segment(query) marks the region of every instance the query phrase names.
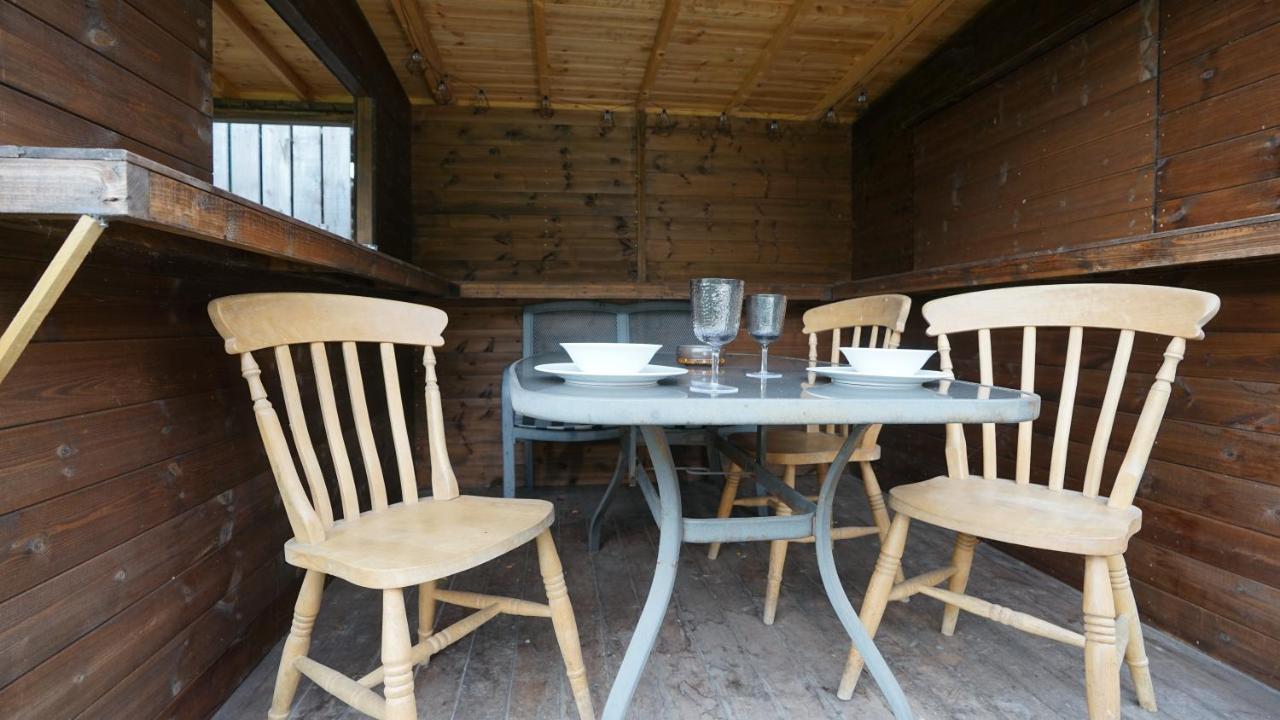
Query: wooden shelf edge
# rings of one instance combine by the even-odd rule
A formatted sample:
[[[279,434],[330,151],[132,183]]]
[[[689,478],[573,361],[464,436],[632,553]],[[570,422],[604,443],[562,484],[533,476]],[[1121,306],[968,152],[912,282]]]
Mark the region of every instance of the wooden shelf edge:
[[[579,282],[497,281],[457,281],[457,297],[468,299],[568,300],[577,299],[600,300],[642,300],[687,299],[689,295],[688,281],[672,282]],[[830,300],[830,285],[820,285],[755,283],[748,281],[747,292],[773,292],[785,294],[791,300]]]
[[[1070,249],[1042,252],[879,276],[834,284],[832,299],[840,299],[884,292],[911,292],[987,286],[1034,280],[1077,277],[1132,270],[1171,268],[1214,262],[1280,257],[1280,213],[1189,228],[1183,228],[1101,242]]]
[[[53,217],[100,216],[113,222],[125,222],[370,281],[393,288],[437,296],[455,295],[454,284],[414,265],[361,246],[329,232],[224,191],[195,178],[123,150],[90,148],[41,148],[0,145],[0,215],[23,217]]]

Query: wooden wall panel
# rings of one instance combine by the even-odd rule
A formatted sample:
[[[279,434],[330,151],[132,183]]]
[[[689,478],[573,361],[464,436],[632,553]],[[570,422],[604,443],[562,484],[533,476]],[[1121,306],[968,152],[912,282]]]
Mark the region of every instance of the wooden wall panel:
[[[1157,194],[1158,228],[1162,230],[1280,212],[1280,61],[1275,50],[1280,44],[1280,15],[1273,3],[1233,0],[1206,6],[1200,3],[1170,1],[1164,2],[1162,46],[1169,49],[1162,58],[1160,104],[1160,159]]]
[[[727,132],[720,128],[715,118],[681,118],[673,129],[663,130],[650,119],[645,149],[646,235],[644,242],[649,278],[656,280],[678,280],[706,276],[725,276],[776,282],[823,283],[846,278],[850,244],[849,136],[847,127],[787,123],[770,133],[767,121],[734,118]]]
[[[930,105],[930,98],[897,96],[890,107],[873,110],[875,123],[855,124],[854,273],[859,277],[956,265],[1280,211],[1280,54],[1280,11],[1265,0],[1139,1],[1108,14],[1100,1],[1098,21],[1028,62],[993,69],[993,81],[946,106],[909,116],[908,108]],[[1164,628],[1272,685],[1280,685],[1274,658],[1280,653],[1280,567],[1272,558],[1280,549],[1280,489],[1271,466],[1280,446],[1275,403],[1280,395],[1280,295],[1273,281],[1280,264],[1268,261],[1233,267],[1171,270],[1084,278],[1193,287],[1218,293],[1224,303],[1204,342],[1190,343],[1137,503],[1144,511],[1144,525],[1128,553],[1136,593],[1148,622]],[[1078,486],[1114,350],[1114,333],[1086,333],[1067,482]],[[908,482],[944,471],[941,429],[904,427],[882,433],[886,483]],[[1033,468],[1046,473],[1058,392],[1065,345],[1064,333],[1041,332],[1036,386],[1044,401],[1033,439]],[[1113,474],[1163,347],[1159,340],[1138,340],[1106,467]],[[1021,361],[1014,334],[995,333],[996,382],[1016,385]],[[1009,551],[1078,585],[1081,574],[1078,558],[1008,547]],[[976,378],[976,349],[971,339],[955,340],[958,371]],[[1001,427],[999,470],[1012,473],[1014,430]],[[1009,29],[981,19],[967,32],[997,42]],[[917,319],[904,345],[932,346]],[[909,118],[887,131],[881,117]],[[918,304],[963,288],[915,298]],[[916,242],[904,246],[904,226]],[[977,464],[977,434],[969,442]]]
[[[493,110],[479,115],[466,108],[417,109],[413,137],[415,237],[414,262],[454,280],[626,280],[633,277],[636,229],[633,115],[618,113],[612,130],[601,129],[598,114],[562,112],[547,120],[530,111]]]
[[[1134,5],[1062,46],[922,123],[915,130],[915,268],[935,267],[1143,233],[1151,230],[1154,183],[1154,68],[1141,50],[1151,34],[1150,5]]]
[[[614,128],[603,128],[598,113],[561,111],[546,119],[526,110],[492,110],[479,114],[464,108],[419,108],[414,120],[415,260],[423,267],[459,280],[589,280],[609,283],[640,278],[638,252],[644,252],[645,280],[666,281],[718,274],[776,282],[822,283],[846,278],[850,228],[849,141],[847,127],[807,123],[782,124],[777,133],[768,132],[765,121],[735,119],[726,132],[713,119],[680,117],[673,128],[663,127],[651,116],[643,133],[643,152],[638,152],[634,113],[615,113]]]
[[[204,306],[215,296],[249,291],[335,288],[249,268],[191,264],[141,252],[120,241],[121,227],[111,227],[0,389],[0,608],[0,717],[206,717],[286,629],[299,572],[283,563],[282,546],[290,532],[254,421],[247,388],[208,320]],[[0,323],[8,323],[52,252],[44,232],[5,225],[0,232]],[[378,393],[369,393],[375,425],[386,424],[386,411]],[[364,378],[371,388],[381,380],[371,367]],[[316,403],[304,379],[304,403]],[[384,464],[394,456],[383,447]]]
[[[211,33],[209,0],[127,2],[123,0],[80,3],[66,1],[4,0],[0,5],[0,92],[6,112],[0,115],[0,144],[84,147],[122,147],[205,180],[212,178],[212,104],[208,39]]]

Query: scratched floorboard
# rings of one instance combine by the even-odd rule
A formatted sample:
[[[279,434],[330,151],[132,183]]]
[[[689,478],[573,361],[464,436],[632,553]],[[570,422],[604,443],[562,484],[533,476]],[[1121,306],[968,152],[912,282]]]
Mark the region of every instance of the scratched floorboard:
[[[704,546],[684,547],[674,601],[630,716],[652,720],[660,718],[891,718],[872,683],[865,676],[852,702],[836,700],[834,690],[848,645],[823,592],[811,545],[791,545],[776,624],[770,628],[760,622],[768,556],[767,543],[726,545],[717,561],[706,560]],[[954,638],[937,633],[941,604],[919,595],[909,603],[892,603],[877,638],[920,718],[1081,718],[1085,716],[1080,651],[963,614]],[[648,589],[658,535],[636,490],[625,491],[616,505],[599,555],[585,552],[585,524],[600,490],[582,487],[542,493],[557,504],[556,534],[579,624],[592,693],[600,711]],[[415,675],[420,718],[567,720],[576,716],[548,620],[510,617],[498,619],[436,657]],[[1147,637],[1161,714],[1153,716],[1138,709],[1126,673],[1122,687],[1125,719],[1280,719],[1280,694],[1155,629]],[[377,665],[379,595],[336,580],[328,586],[315,631],[316,658],[357,676]],[[1080,597],[1077,591],[989,547],[980,546],[969,587],[984,596],[1075,627],[1080,621]],[[535,555],[530,547],[451,580],[453,587],[543,600]],[[278,645],[221,708],[216,720],[266,716],[279,655]],[[951,535],[915,522],[907,546],[907,575],[934,567],[949,558]],[[875,559],[875,542],[853,540],[837,544],[837,561],[856,608]],[[361,717],[303,679],[292,717],[347,720]],[[703,481],[686,484],[685,505],[687,515],[707,515],[714,506],[717,489]],[[856,482],[844,483],[837,515],[844,524],[866,521]],[[439,627],[463,615],[453,607],[440,614]]]

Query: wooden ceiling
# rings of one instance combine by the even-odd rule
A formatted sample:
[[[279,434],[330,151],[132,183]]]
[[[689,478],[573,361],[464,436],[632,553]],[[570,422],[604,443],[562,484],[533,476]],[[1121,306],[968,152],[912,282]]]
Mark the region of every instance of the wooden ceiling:
[[[495,107],[537,107],[544,96],[553,108],[599,109],[664,108],[673,114],[730,115],[796,120],[821,118],[832,107],[843,121],[852,118],[863,90],[871,102],[977,13],[990,0],[358,0],[411,100],[416,103],[488,104]],[[263,0],[214,0],[215,90],[221,98],[272,100],[350,101],[348,94]]]

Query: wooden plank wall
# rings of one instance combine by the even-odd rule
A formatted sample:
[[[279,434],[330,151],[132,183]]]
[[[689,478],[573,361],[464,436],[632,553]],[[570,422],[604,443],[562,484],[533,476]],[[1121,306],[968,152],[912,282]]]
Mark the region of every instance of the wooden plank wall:
[[[921,125],[915,132],[913,162],[915,222],[914,248],[915,268],[934,267],[1149,232],[1152,224],[1155,94],[1153,58],[1142,51],[1151,31],[1152,4],[1134,5],[1019,71],[997,81]]]
[[[101,0],[90,3],[38,0],[0,0],[0,108],[0,143],[31,146],[124,148],[204,180],[212,179],[211,18],[211,0]]]
[[[253,418],[251,404],[235,358],[225,354],[204,310],[211,298],[246,291],[318,289],[248,265],[231,269],[188,263],[123,249],[119,241],[136,230],[113,225],[0,389],[0,576],[0,717],[204,717],[211,713],[286,630],[300,573],[283,562],[282,544],[291,535]],[[47,262],[56,230],[0,228],[0,324],[8,321]],[[386,423],[378,393],[369,392],[375,422]],[[381,382],[375,367],[366,362],[368,388]],[[259,353],[267,378],[273,378],[271,359]],[[299,355],[300,371],[307,375],[310,364]],[[268,387],[279,407],[279,390]]]
[[[890,208],[864,223],[856,194],[854,272],[858,277],[942,266],[1135,234],[1266,214],[1279,211],[1280,56],[1274,52],[1280,19],[1275,3],[1258,0],[1137,2],[967,97],[905,129],[906,141],[887,143],[855,165],[855,188]],[[1280,447],[1275,408],[1280,389],[1277,261],[1089,278],[1193,287],[1220,294],[1224,310],[1207,328],[1208,340],[1191,344],[1138,503],[1144,511],[1144,528],[1130,547],[1130,565],[1145,618],[1272,685],[1280,685],[1280,574],[1274,561],[1280,548],[1280,487],[1270,466]],[[893,428],[882,435],[888,484],[918,479],[942,471],[942,437],[935,428]],[[1082,462],[1114,347],[1108,333],[1088,333],[1073,436]],[[1036,447],[1048,448],[1064,340],[1046,333],[1039,346],[1037,386],[1045,398]],[[1148,341],[1136,351],[1116,433],[1130,428],[1158,361],[1157,345]],[[1017,555],[1078,584],[1081,563],[1067,556],[1018,550]],[[997,336],[997,382],[1017,384],[1016,344]],[[881,185],[869,169],[910,167],[908,175]],[[917,314],[907,344],[929,347]],[[975,354],[973,346],[961,345],[957,357]],[[877,137],[857,139],[858,147],[875,144]],[[1113,444],[1110,471],[1123,444]],[[883,260],[859,265],[863,253]],[[948,290],[916,298],[918,305]]]
[[[455,281],[539,280],[588,283],[637,281],[641,273],[638,253],[645,253],[644,274],[650,282],[725,274],[751,281],[824,283],[847,278],[849,243],[849,139],[847,126],[782,123],[777,134],[769,132],[764,121],[734,119],[726,132],[713,119],[680,117],[669,130],[649,116],[644,134],[643,171],[638,174],[635,114],[616,112],[612,130],[601,126],[600,113],[558,111],[549,119],[530,111],[492,109],[479,114],[468,108],[417,108],[414,126],[415,262]],[[521,356],[521,300],[444,302],[451,319],[439,364],[452,455],[462,484],[484,487],[501,483],[500,395],[502,369]],[[539,443],[535,463],[538,483],[605,481],[613,468],[615,447]],[[803,356],[807,351],[799,335],[801,304],[795,304],[789,324],[796,335],[782,353]],[[643,224],[643,250],[636,245]],[[749,337],[739,347],[751,349]]]

